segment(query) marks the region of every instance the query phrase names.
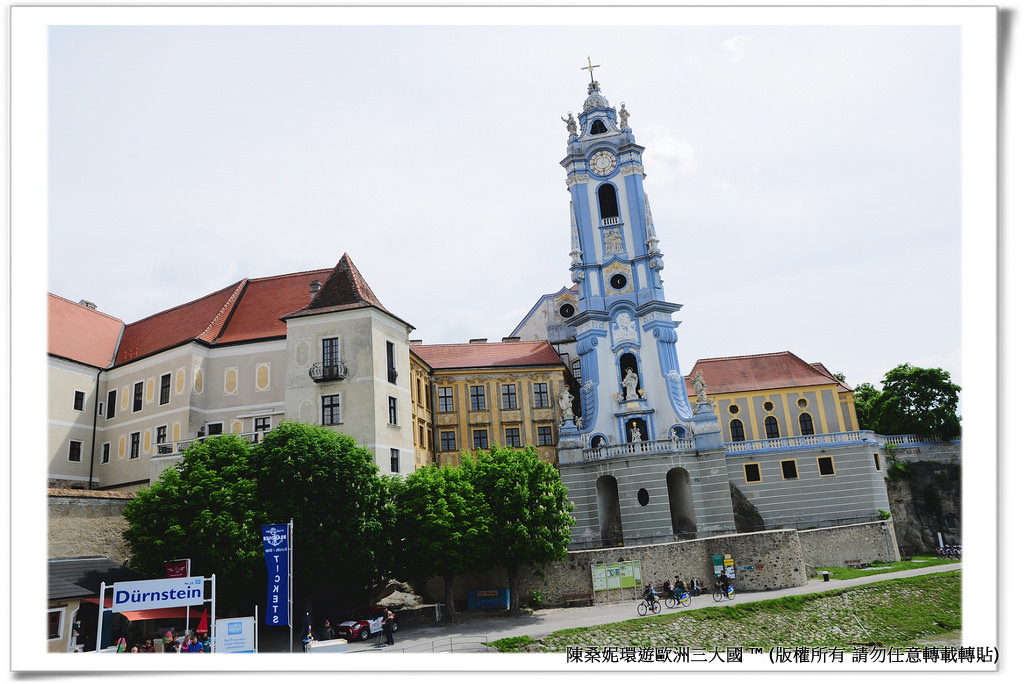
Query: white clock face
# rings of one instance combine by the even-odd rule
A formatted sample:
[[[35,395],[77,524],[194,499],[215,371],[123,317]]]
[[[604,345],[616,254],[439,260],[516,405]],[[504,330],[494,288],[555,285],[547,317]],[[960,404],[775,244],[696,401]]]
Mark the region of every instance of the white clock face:
[[[617,161],[614,155],[610,151],[602,150],[596,153],[590,158],[589,165],[592,172],[600,176],[606,176],[612,173],[617,165]]]

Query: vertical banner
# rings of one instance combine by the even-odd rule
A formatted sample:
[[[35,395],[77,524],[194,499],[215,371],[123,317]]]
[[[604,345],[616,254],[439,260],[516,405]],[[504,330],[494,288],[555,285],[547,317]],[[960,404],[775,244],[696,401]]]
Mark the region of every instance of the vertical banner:
[[[290,625],[288,598],[289,594],[288,525],[262,525],[264,551],[268,574],[267,607],[265,621],[267,625]]]

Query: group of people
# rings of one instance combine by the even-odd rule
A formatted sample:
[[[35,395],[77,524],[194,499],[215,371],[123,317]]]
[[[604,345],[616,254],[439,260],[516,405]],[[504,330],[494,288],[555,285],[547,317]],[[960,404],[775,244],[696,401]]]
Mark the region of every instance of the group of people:
[[[172,631],[168,629],[163,638],[163,652],[184,653],[211,653],[211,646],[209,634],[204,632],[198,634],[194,632],[186,634],[179,640]],[[152,639],[146,639],[144,643],[136,643],[129,647],[126,639],[123,635],[117,641],[117,653],[152,653],[156,652]]]
[[[674,582],[667,579],[662,583],[662,590],[665,596],[675,595],[678,599],[685,593],[689,593],[692,597],[707,593],[704,583],[694,575],[690,580],[683,579],[676,575]],[[659,595],[652,582],[647,584],[642,597],[652,606],[658,600]],[[727,593],[730,585],[729,577],[723,572],[716,575],[715,585],[722,593]]]

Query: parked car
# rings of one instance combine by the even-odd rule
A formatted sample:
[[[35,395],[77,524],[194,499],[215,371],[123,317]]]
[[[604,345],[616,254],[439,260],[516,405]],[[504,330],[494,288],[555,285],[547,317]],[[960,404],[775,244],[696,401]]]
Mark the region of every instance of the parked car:
[[[385,607],[379,605],[355,609],[347,620],[342,622],[338,626],[339,636],[350,641],[368,639],[371,635],[380,633],[383,629]],[[399,626],[397,614],[393,614],[392,632],[397,631]]]

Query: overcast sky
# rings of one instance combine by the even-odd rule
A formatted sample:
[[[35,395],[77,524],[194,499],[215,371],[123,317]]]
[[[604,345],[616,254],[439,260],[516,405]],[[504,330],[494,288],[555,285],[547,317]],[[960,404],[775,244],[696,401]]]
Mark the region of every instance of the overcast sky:
[[[645,185],[664,258],[665,296],[679,305],[679,363],[687,372],[698,358],[787,351],[846,375],[849,382],[879,384],[886,371],[903,362],[946,369],[961,379],[961,32],[957,26],[646,25],[635,26],[56,26],[49,30],[49,290],[70,300],[90,300],[127,323],[208,294],[238,280],[333,266],[347,251],[387,309],[416,327],[411,338],[440,344],[507,336],[541,296],[569,285],[569,198],[560,160],[566,155],[566,112],[578,114],[586,95],[588,55],[608,102],[626,102],[637,143],[644,146]]]

